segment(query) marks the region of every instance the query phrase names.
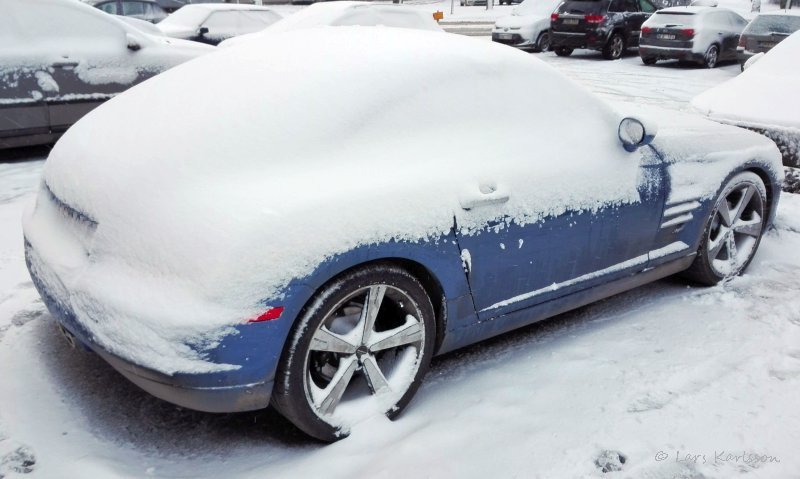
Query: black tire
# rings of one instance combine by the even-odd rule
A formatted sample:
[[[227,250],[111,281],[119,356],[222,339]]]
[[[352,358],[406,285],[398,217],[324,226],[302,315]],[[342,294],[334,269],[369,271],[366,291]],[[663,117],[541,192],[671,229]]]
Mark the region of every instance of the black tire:
[[[710,69],[716,67],[718,63],[719,59],[719,48],[716,44],[712,44],[707,50],[703,58],[703,66]]]
[[[622,57],[625,50],[625,39],[620,33],[613,33],[606,44],[603,48],[602,53],[603,57],[608,60],[616,60]]]
[[[544,52],[550,49],[550,35],[548,31],[543,31],[538,35],[536,42],[536,46],[533,52]]]
[[[743,273],[754,257],[761,240],[768,215],[767,206],[767,193],[763,182],[759,176],[751,172],[742,172],[733,177],[721,191],[704,228],[703,235],[696,257],[689,269],[684,272],[685,277],[697,283],[712,286],[725,279],[734,277]]]
[[[573,49],[568,47],[555,47],[554,50],[557,56],[563,57],[567,57],[571,55],[573,53]]]
[[[366,415],[384,414],[391,419],[399,415],[412,399],[429,367],[434,348],[436,331],[433,306],[422,284],[406,270],[390,265],[383,264],[370,266],[347,274],[322,287],[299,318],[286,344],[276,375],[272,403],[285,417],[310,436],[330,443],[348,436],[351,423],[359,421],[346,415],[336,417],[337,413],[356,396],[376,398],[370,402],[376,409]],[[373,315],[369,314],[374,300],[378,305]],[[377,339],[370,343],[370,335],[379,334]],[[386,333],[395,329],[399,332],[387,337]],[[366,326],[371,316],[374,326]]]
[[[653,57],[641,57],[642,61],[645,65],[652,65],[656,64],[657,60],[657,58]]]

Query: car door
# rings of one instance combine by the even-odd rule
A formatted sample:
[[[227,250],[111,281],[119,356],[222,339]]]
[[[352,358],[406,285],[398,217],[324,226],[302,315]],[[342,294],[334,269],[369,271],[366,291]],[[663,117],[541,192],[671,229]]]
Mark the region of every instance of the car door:
[[[592,209],[568,209],[528,223],[511,220],[519,206],[508,206],[515,193],[502,183],[487,177],[473,185],[473,194],[462,199],[462,211],[456,216],[457,236],[479,320],[489,319],[529,307],[643,270],[647,265],[651,248],[660,223],[664,200],[664,169],[660,158],[648,148],[642,149],[639,155],[627,155],[620,144],[618,155],[600,159],[611,167],[621,161],[635,161],[632,167],[638,170],[636,177],[628,176],[620,186],[634,188],[638,195],[635,201],[625,204],[608,204]],[[486,216],[488,210],[494,219],[485,223],[478,231],[466,231],[462,225],[475,223],[476,218]],[[570,189],[569,179],[564,178],[563,188]],[[520,176],[531,173],[520,169]]]
[[[626,18],[625,23],[627,34],[627,46],[638,46],[642,25],[647,17],[641,10],[639,0],[623,0],[623,6]]]
[[[636,45],[638,45],[641,33],[642,24],[657,10],[653,3],[649,0],[638,0],[639,11],[637,15],[638,19],[636,23]]]

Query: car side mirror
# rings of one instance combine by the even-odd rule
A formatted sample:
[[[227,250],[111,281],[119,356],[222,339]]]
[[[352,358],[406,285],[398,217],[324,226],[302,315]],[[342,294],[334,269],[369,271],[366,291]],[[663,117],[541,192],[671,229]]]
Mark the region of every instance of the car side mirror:
[[[206,27],[200,27],[198,30],[198,34],[199,36],[203,36],[207,34],[209,31],[210,30]]]
[[[620,139],[626,151],[632,152],[640,147],[651,143],[655,136],[655,128],[647,129],[642,121],[634,118],[626,117],[620,123],[618,133]]]
[[[130,33],[126,33],[126,39],[127,47],[129,50],[136,51],[141,50],[142,46],[140,42],[135,36]]]

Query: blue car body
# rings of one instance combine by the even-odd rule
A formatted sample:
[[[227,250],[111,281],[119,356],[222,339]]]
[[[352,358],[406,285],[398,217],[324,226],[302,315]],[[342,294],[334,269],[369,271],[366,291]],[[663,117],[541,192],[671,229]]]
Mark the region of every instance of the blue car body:
[[[595,212],[571,211],[523,226],[512,222],[496,221],[477,234],[462,235],[457,214],[448,236],[420,242],[393,241],[361,247],[325,260],[311,275],[293,280],[282,292],[283,315],[277,320],[239,325],[214,348],[200,351],[209,362],[240,365],[237,370],[199,374],[165,374],[128,361],[104,349],[69,308],[56,299],[33,258],[36,248],[25,241],[26,258],[33,281],[49,310],[68,335],[77,339],[86,349],[94,351],[134,383],[155,396],[188,408],[212,412],[228,412],[261,409],[269,404],[276,370],[295,320],[322,286],[345,271],[374,262],[389,261],[411,270],[423,281],[438,312],[437,354],[445,353],[681,271],[692,263],[716,197],[689,198],[676,204],[667,203],[672,182],[667,168],[673,161],[662,156],[655,145],[644,147],[641,168],[641,201],[633,204],[605,207]],[[754,159],[740,164],[720,185],[739,171],[751,170],[763,177],[770,193],[768,225],[772,223],[782,183],[771,164]],[[274,298],[265,298],[264,303],[271,304]]]

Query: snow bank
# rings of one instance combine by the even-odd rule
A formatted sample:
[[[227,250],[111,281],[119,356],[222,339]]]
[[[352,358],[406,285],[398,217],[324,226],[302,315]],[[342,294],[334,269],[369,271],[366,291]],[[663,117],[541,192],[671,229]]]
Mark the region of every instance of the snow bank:
[[[795,33],[775,47],[754,65],[732,79],[695,97],[691,103],[697,111],[715,120],[767,129],[782,130],[800,136],[800,89],[796,88],[800,80],[800,65],[796,60],[800,53],[800,33]]]

